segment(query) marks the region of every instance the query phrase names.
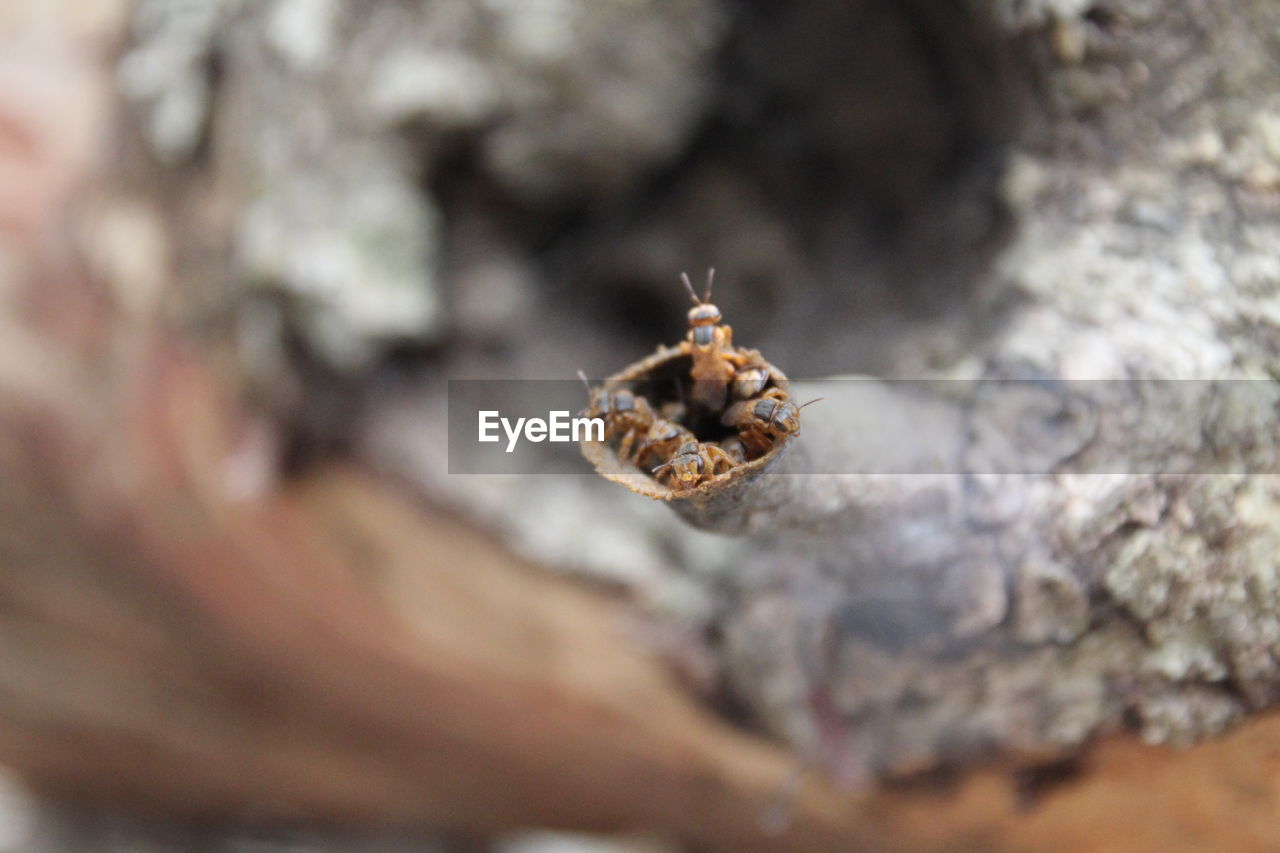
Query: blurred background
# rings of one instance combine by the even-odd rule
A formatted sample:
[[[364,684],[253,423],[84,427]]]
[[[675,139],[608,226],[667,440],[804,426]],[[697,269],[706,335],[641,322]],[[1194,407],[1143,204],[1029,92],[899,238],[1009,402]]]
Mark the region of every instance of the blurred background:
[[[1277,379],[1280,368],[1280,11],[1268,0],[803,0],[8,0],[0,11],[0,755],[0,850],[599,853],[717,850],[1052,849],[1274,849],[1279,731],[1266,710],[1280,693],[1275,476],[1175,484],[1157,479],[836,485],[760,538],[719,536],[594,476],[449,475],[447,380],[603,377],[684,335],[688,302],[677,275],[717,268],[715,299],[736,337],[794,377]],[[1241,421],[1229,447],[1275,468],[1273,421]]]

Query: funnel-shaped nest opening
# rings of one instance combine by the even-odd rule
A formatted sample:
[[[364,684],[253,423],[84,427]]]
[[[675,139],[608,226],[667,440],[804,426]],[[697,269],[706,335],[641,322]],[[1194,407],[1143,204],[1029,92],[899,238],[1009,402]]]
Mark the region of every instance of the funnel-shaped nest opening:
[[[614,404],[620,394],[632,394],[640,408],[653,416],[643,423],[625,422],[608,411],[604,415],[609,426],[605,441],[582,441],[582,454],[602,476],[656,499],[667,500],[710,496],[748,481],[772,465],[794,434],[761,429],[748,421],[756,400],[785,400],[789,382],[784,374],[753,350],[735,350],[744,360],[761,365],[766,375],[752,399],[744,400],[727,387],[723,401],[710,406],[700,397],[698,385],[690,378],[694,363],[692,344],[683,341],[679,346],[663,348],[607,379],[601,388],[592,390],[597,409]],[[697,481],[683,485],[676,473],[683,454],[685,463],[699,467]]]

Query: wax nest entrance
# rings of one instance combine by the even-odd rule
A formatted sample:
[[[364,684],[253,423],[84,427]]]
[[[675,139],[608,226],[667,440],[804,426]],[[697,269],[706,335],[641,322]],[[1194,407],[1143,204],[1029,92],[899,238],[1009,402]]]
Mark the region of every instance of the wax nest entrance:
[[[736,448],[740,458],[700,477],[696,485],[686,486],[664,469],[686,442],[674,442],[644,450],[642,435],[629,441],[623,429],[611,430],[604,441],[584,440],[580,443],[581,452],[601,476],[624,485],[634,491],[664,501],[719,494],[751,480],[773,466],[793,436],[789,434],[767,434]],[[699,386],[691,378],[694,345],[687,340],[674,347],[663,347],[591,388],[592,406],[587,413],[596,415],[595,405],[602,396],[628,391],[658,419],[686,430],[699,445],[698,450],[708,456],[741,441],[744,429],[722,422],[728,409],[745,401],[733,395],[732,383],[728,384],[723,405],[709,406],[699,402]],[[768,376],[758,393],[786,400],[789,396],[789,381],[782,371],[763,359],[758,351],[734,347],[731,353],[744,362],[763,368]]]

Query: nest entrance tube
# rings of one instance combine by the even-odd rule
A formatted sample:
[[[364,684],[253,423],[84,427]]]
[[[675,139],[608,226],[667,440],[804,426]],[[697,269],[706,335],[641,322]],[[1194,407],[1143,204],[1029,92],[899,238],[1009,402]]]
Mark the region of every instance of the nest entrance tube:
[[[606,379],[601,389],[605,395],[627,390],[646,402],[657,419],[670,422],[688,431],[700,446],[720,444],[736,438],[740,431],[722,420],[726,408],[713,409],[697,403],[690,373],[693,362],[693,344],[685,340],[676,346],[660,348],[654,353]],[[736,492],[774,465],[790,442],[791,435],[771,436],[767,447],[721,472],[706,477],[692,487],[685,487],[668,477],[655,476],[654,471],[665,459],[655,462],[651,453],[630,451],[625,437],[615,432],[602,441],[584,440],[579,444],[582,454],[601,476],[646,496],[663,501],[702,501]],[[789,384],[786,376],[754,351],[737,350],[765,368],[768,377],[762,391],[773,389],[785,392]]]

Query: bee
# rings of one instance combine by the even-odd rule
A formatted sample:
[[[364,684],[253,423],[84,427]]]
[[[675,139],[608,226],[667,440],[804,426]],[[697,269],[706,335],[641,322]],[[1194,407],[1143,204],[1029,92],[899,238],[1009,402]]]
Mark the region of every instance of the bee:
[[[720,410],[724,405],[728,386],[735,378],[737,367],[734,361],[731,326],[722,323],[722,315],[717,306],[710,302],[715,269],[710,268],[703,297],[698,297],[687,274],[681,273],[681,279],[694,304],[687,316],[690,328],[687,334],[693,361],[691,372],[694,386],[692,401],[710,410]]]
[[[722,416],[721,423],[739,429],[739,437],[745,446],[754,452],[765,452],[775,439],[798,435],[800,430],[799,410],[822,399],[817,398],[799,406],[790,400],[785,391],[777,388],[771,388],[759,397],[739,402],[728,407]]]
[[[674,480],[673,487],[692,488],[704,480],[718,475],[740,464],[721,447],[715,444],[704,443],[693,439],[682,443],[669,460],[654,468],[651,472],[655,478],[660,478],[666,470]]]
[[[582,416],[601,417],[605,423],[605,439],[609,440],[620,436],[619,455],[621,459],[629,457],[636,439],[647,433],[657,419],[648,401],[625,388],[610,390],[603,387],[593,390],[585,374],[579,369],[578,374],[587,390],[589,407],[578,414]]]
[[[744,400],[754,398],[763,391],[770,378],[769,372],[766,367],[757,365],[750,365],[737,370],[734,377],[733,384],[734,398]]]
[[[681,447],[689,441],[696,441],[695,437],[688,429],[673,421],[656,417],[639,443],[632,461],[639,466],[648,455],[660,460],[666,460]]]
[[[732,458],[739,463],[743,463],[748,461],[748,452],[746,446],[738,436],[732,436],[719,442],[720,447]]]

